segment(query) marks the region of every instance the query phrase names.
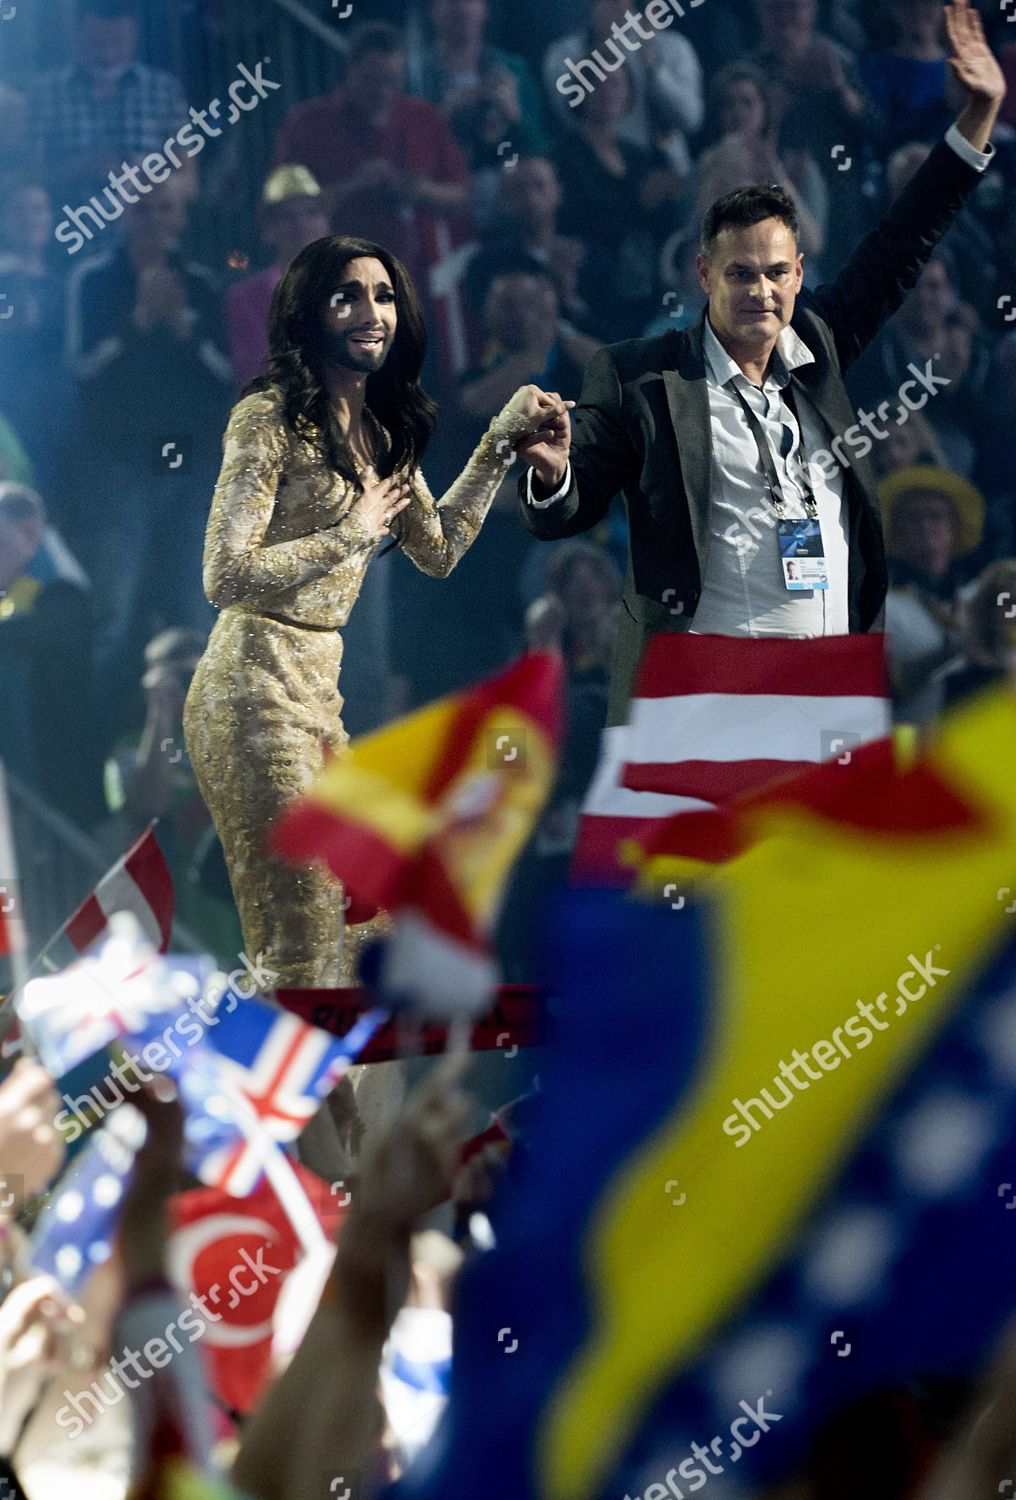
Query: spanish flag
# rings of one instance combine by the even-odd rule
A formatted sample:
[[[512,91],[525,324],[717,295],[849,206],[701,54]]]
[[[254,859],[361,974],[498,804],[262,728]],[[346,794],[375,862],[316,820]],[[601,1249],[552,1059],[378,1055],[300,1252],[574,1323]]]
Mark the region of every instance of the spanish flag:
[[[552,786],[562,726],[562,665],[558,655],[536,652],[472,689],[443,698],[350,746],[348,753],[331,758],[308,795],[290,806],[272,832],[273,847],[295,861],[323,860],[355,900],[396,914],[396,932],[387,949],[383,988],[389,993],[444,996],[456,1008],[483,1008],[496,977],[487,947],[509,871],[528,839]]]
[[[925,757],[904,770],[874,748],[855,776],[834,763],[816,770],[808,797],[781,788],[751,810],[751,833],[689,901],[653,904],[607,891],[572,891],[551,923],[556,943],[545,978],[555,998],[555,1035],[526,1174],[500,1208],[495,1249],[475,1262],[459,1290],[460,1327],[445,1443],[432,1472],[403,1482],[404,1500],[630,1500],[692,1495],[720,1471],[753,1488],[790,1477],[826,1417],[867,1393],[932,1373],[974,1375],[1013,1306],[1012,1245],[999,1185],[1012,1197],[1011,1142],[1016,1125],[1016,902],[1016,701],[1003,692],[973,702],[947,723]]]

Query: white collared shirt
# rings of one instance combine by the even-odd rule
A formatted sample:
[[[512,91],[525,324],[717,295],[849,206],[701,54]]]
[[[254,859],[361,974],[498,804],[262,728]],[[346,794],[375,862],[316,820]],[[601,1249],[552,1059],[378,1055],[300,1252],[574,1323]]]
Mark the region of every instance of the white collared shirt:
[[[792,370],[814,361],[814,356],[791,326],[781,330],[767,376],[761,389],[748,380],[718,340],[707,317],[703,331],[712,442],[712,461],[708,548],[704,561],[701,596],[692,621],[692,631],[727,635],[815,637],[849,632],[847,580],[849,553],[842,469],[811,463],[810,456],[829,447],[832,433],[798,389],[794,398],[800,422],[782,396]],[[817,506],[829,582],[827,590],[787,591],[779,552],[775,514],[747,417],[732,386],[736,386],[757,416],[773,456],[788,519],[806,518],[802,477],[792,457],[785,456],[784,427],[792,434],[791,454],[800,453]]]

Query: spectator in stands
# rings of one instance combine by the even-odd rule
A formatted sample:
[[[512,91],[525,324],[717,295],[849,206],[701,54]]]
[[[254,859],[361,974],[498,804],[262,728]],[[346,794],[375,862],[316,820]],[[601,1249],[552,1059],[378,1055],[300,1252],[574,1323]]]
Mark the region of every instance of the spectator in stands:
[[[970,568],[964,564],[982,540],[985,510],[983,496],[963,478],[946,470],[917,466],[894,473],[879,483],[878,496],[883,515],[891,586],[886,601],[886,637],[898,717],[909,723],[928,723],[941,712],[943,697],[942,670],[959,653],[959,587],[970,578]]]
[[[684,228],[676,230],[663,244],[660,254],[662,300],[660,312],[646,327],[644,336],[652,336],[670,329],[683,329],[695,320],[705,301],[696,270],[699,242],[698,226],[693,223]]]
[[[486,37],[489,9],[487,0],[430,0],[431,34],[421,49],[410,52],[408,63],[408,91],[440,107],[451,125],[473,177],[474,215],[480,225],[490,221],[500,170],[514,156],[542,151],[545,147],[541,91],[525,60],[516,54],[490,45]]]
[[[14,774],[65,816],[87,829],[102,815],[99,761],[94,741],[95,707],[93,695],[89,586],[87,578],[54,529],[48,525],[42,497],[28,487],[9,481],[0,483],[0,696],[4,706],[0,724],[0,755]]]
[[[556,545],[546,565],[547,591],[530,605],[525,615],[526,643],[530,649],[560,652],[566,665],[566,736],[557,778],[535,832],[515,870],[499,933],[499,951],[508,979],[525,983],[538,969],[545,939],[544,916],[552,908],[556,888],[565,882],[579,823],[580,812],[599,757],[601,733],[606,722],[610,665],[621,595],[621,574],[607,552],[585,540],[572,538]]]
[[[850,372],[848,386],[852,396],[863,402],[876,401],[892,395],[909,375],[908,362],[917,360],[923,369],[924,362],[940,358],[946,342],[947,318],[957,305],[958,297],[952,278],[952,261],[941,245],[925,267],[907,300]],[[933,420],[933,412],[925,413]]]
[[[5,1293],[0,1310],[0,1493],[8,1500],[26,1500],[14,1464],[21,1466],[21,1449],[27,1423],[43,1396],[48,1382],[67,1368],[75,1333],[84,1321],[84,1312],[67,1298],[54,1276],[24,1272],[19,1231],[13,1219],[28,1201],[43,1193],[60,1171],[65,1157],[64,1141],[54,1122],[62,1103],[50,1077],[38,1063],[22,1057],[0,1085],[0,1157],[4,1164],[6,1190],[0,1210],[0,1267]]]
[[[603,248],[611,256],[612,274],[609,303],[597,310],[603,323],[597,334],[605,343],[639,335],[659,306],[659,253],[662,243],[678,225],[682,186],[667,158],[658,148],[645,148],[621,137],[620,127],[627,113],[632,74],[624,67],[606,76],[576,110],[577,127],[556,150],[553,157],[565,192],[559,217],[562,232]]]
[[[702,71],[693,46],[678,29],[651,30],[651,36],[630,50],[611,28],[623,27],[630,8],[625,0],[590,0],[588,24],[584,30],[567,35],[552,43],[545,54],[543,72],[545,89],[561,124],[570,128],[576,124],[576,110],[602,87],[603,80],[620,69],[629,77],[630,89],[618,133],[621,140],[645,151],[661,146],[675,170],[683,176],[691,169],[687,138],[700,128],[703,116]]]
[[[556,636],[572,682],[596,682],[605,687],[609,681],[610,664],[617,610],[621,596],[621,577],[610,556],[600,548],[580,539],[571,539],[555,551],[547,565],[547,600],[559,606]],[[527,620],[528,628],[533,629],[532,612]]]
[[[949,111],[945,96],[949,73],[943,35],[943,7],[939,0],[890,0],[889,8],[896,37],[890,47],[869,52],[860,59],[860,74],[869,95],[881,111],[886,123],[885,146],[892,148],[911,140],[935,140],[941,132],[943,110]]]
[[[880,482],[878,493],[884,521],[891,582],[894,586],[912,586],[947,602],[952,599],[960,583],[970,574],[958,561],[973,552],[980,542],[984,521],[984,500],[980,493],[962,477],[944,469],[919,466],[895,472]]]
[[[329,233],[329,221],[323,205],[320,186],[307,168],[295,165],[275,167],[265,182],[260,207],[261,237],[272,252],[272,262],[266,269],[228,288],[225,305],[227,326],[236,383],[240,389],[260,373],[268,351],[268,317],[272,295],[285,267],[306,244]]]
[[[980,195],[984,187],[982,182],[968,206],[968,210],[950,227],[937,248],[954,270],[969,268],[965,281],[955,288],[984,313],[995,304],[991,292],[993,284],[992,273],[1004,252],[1005,236],[995,238],[979,213]],[[887,204],[893,202],[930,153],[931,146],[923,141],[910,141],[894,150],[886,163],[885,182]],[[986,174],[990,189],[996,163],[994,159]]]
[[[222,312],[222,292],[217,277],[209,268],[187,257],[182,247],[187,230],[189,189],[179,176],[169,178],[130,208],[122,246],[110,246],[73,266],[67,286],[66,362],[78,379],[91,378],[122,353],[128,341],[152,332],[155,303],[171,308],[173,329],[216,380],[229,383],[233,375]]]
[[[330,95],[296,104],[286,117],[274,145],[273,163],[299,163],[307,167],[322,186],[324,201],[335,232],[362,237],[381,244],[399,257],[422,288],[428,285],[428,271],[444,254],[438,230],[441,223],[455,220],[460,233],[468,227],[470,174],[458,145],[438,106],[405,93],[406,48],[400,31],[385,23],[370,23],[351,34],[345,82]]]
[[[964,600],[961,619],[961,654],[944,683],[946,707],[974,692],[1013,677],[1016,671],[1016,559],[1009,556],[990,565],[978,579],[969,597]]]
[[[844,262],[866,224],[867,212],[862,186],[865,160],[882,135],[881,117],[862,91],[853,58],[844,47],[817,30],[817,0],[759,0],[762,35],[759,49],[748,56],[769,80],[774,128],[783,158],[805,149],[811,152],[824,174],[830,192],[830,214],[826,248],[834,264]]]
[[[0,399],[0,408],[13,424],[31,456],[36,483],[46,488],[52,480],[51,462],[54,448],[54,428],[70,404],[72,385],[63,369],[64,279],[55,258],[61,254],[53,239],[53,218],[46,188],[37,182],[23,181],[13,184],[0,207]]]
[[[793,153],[791,169],[780,160],[775,145],[767,83],[763,74],[750,63],[736,62],[722,69],[708,84],[706,124],[702,135],[707,146],[697,162],[699,189],[697,213],[700,218],[711,202],[737,188],[764,181],[777,182],[794,201],[800,224],[799,247],[807,255],[805,284],[811,284],[816,275],[815,263],[824,246],[824,228],[828,215],[828,190],[812,155],[804,150]]]
[[[911,296],[863,356],[848,379],[848,388],[862,406],[875,408],[883,400],[897,401],[896,394],[913,375],[913,369],[932,372],[937,383],[923,410],[944,451],[948,466],[992,491],[1005,487],[1007,465],[1002,447],[1005,434],[1002,399],[996,370],[985,346],[978,339],[979,319],[969,305],[959,300],[953,279],[953,261],[948,251],[940,247],[920,277]]]
[[[29,147],[35,166],[57,202],[75,209],[108,186],[108,173],[120,171],[125,162],[140,162],[146,154],[157,151],[189,121],[187,103],[179,80],[167,71],[151,68],[137,60],[138,0],[80,0],[74,34],[74,60],[69,66],[39,75],[29,86],[27,100]],[[197,184],[194,158],[183,158],[180,170],[193,188]],[[117,216],[106,203],[111,222]]]
[[[99,620],[97,658],[108,744],[131,724],[142,642],[157,629],[175,624],[204,631],[213,618],[202,589],[201,556],[209,502],[221,458],[221,437],[234,393],[217,285],[206,270],[180,258],[173,248],[184,223],[178,180],[170,179],[132,211],[138,216],[126,249],[88,271],[84,264],[72,294],[70,343],[88,377],[82,381],[62,466],[60,488],[63,523],[92,578]]]
[[[491,281],[509,266],[516,267],[525,259],[553,272],[560,290],[562,316],[587,334],[597,335],[597,317],[610,293],[611,271],[610,256],[599,246],[559,232],[557,224],[563,191],[554,164],[546,156],[525,156],[510,170],[500,175],[496,220],[465,269],[466,306],[482,310]]]
[[[884,477],[901,469],[917,465],[929,465],[936,468],[948,467],[943,449],[930,423],[921,411],[912,411],[902,425],[893,421],[887,426],[885,438],[875,443],[870,456],[872,466],[879,477]]]
[[[946,317],[943,349],[936,363],[938,376],[951,382],[930,409],[929,416],[946,453],[949,467],[993,491],[1012,487],[1012,447],[1009,433],[1005,429],[1005,409],[1000,399],[998,371],[983,336],[979,316],[968,303],[959,301]]]
[[[395,654],[400,672],[409,677],[416,703],[458,689],[506,666],[523,648],[523,602],[518,585],[526,560],[536,546],[518,522],[513,482],[502,484],[480,533],[449,579],[437,586],[408,567],[397,587],[401,607],[394,622]],[[457,446],[444,439],[447,471],[458,472],[463,452],[468,455],[498,405],[498,392],[532,381],[569,399],[577,399],[585,364],[597,346],[561,322],[559,290],[551,272],[534,261],[521,261],[495,277],[484,300],[482,330],[483,353],[479,363],[464,372],[456,403],[456,420],[446,424]],[[441,640],[441,651],[434,651],[433,640]]]
[[[515,391],[520,385],[534,383],[546,390],[556,391],[566,399],[579,399],[585,364],[600,345],[561,323],[559,292],[552,274],[535,267],[499,275],[489,288],[484,308],[484,352],[480,368],[464,373],[459,393],[459,409],[483,428],[504,404],[504,390]]]
[[[103,834],[113,858],[135,841],[153,819],[160,820],[160,845],[172,872],[179,919],[222,964],[233,963],[243,943],[221,850],[192,770],[183,734],[182,713],[187,690],[206,643],[204,633],[176,628],[160,632],[147,643],[144,654],[145,669],[141,681],[146,707],[141,729],[122,738],[107,759],[105,773],[106,804],[111,817]]]

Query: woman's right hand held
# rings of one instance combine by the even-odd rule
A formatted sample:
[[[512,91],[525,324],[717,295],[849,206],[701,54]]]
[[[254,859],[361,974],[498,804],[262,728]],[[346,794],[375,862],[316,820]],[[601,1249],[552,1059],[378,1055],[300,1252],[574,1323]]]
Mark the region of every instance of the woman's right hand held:
[[[532,467],[539,481],[556,487],[565,473],[570,449],[571,431],[569,412],[575,405],[574,400],[565,400],[556,392],[544,392],[538,386],[530,384],[520,388],[503,409],[494,423],[505,427],[517,456]]]

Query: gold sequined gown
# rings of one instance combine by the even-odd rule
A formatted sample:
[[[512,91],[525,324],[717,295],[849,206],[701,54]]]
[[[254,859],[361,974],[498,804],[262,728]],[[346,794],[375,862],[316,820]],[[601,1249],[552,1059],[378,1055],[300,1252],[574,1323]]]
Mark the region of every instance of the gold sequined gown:
[[[183,727],[194,770],[222,843],[247,950],[277,972],[279,987],[320,987],[354,982],[353,957],[365,928],[352,927],[343,935],[343,888],[322,866],[296,867],[268,852],[265,835],[287,801],[307,791],[323,764],[323,746],[340,753],[347,744],[338,682],[343,646],[341,635],[376,543],[350,509],[357,497],[354,487],[327,467],[314,428],[298,436],[284,424],[282,394],[275,386],[242,399],[233,409],[224,438],[224,459],[211,506],[204,551],[204,584],[209,600],[221,610],[188,692]],[[445,577],[475,539],[510,460],[508,440],[519,435],[520,418],[506,409],[494,419],[459,478],[438,502],[418,470],[412,479],[411,502],[392,525],[413,563],[432,576]]]

